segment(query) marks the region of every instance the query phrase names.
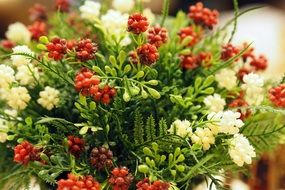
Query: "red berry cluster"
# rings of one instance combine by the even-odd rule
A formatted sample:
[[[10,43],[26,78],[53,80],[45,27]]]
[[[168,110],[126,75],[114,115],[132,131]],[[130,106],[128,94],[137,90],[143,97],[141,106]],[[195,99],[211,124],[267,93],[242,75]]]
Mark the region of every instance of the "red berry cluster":
[[[269,90],[269,98],[273,104],[274,104],[278,107],[280,107],[285,108],[285,84],[280,84],[279,86],[272,88]]]
[[[243,77],[248,74],[252,72],[251,71],[250,69],[246,67],[241,67],[243,68],[240,68],[237,74],[239,80],[243,81]]]
[[[29,17],[31,21],[46,21],[47,19],[47,15],[46,8],[42,5],[38,3],[36,4],[32,7],[29,10]]]
[[[251,63],[250,61],[250,65],[254,68],[254,70],[258,71],[260,70],[264,70],[266,69],[268,65],[268,61],[266,57],[263,55],[258,56],[260,57],[255,57],[255,56],[253,57]]]
[[[20,144],[17,145],[14,149],[14,161],[18,163],[20,163],[26,165],[30,162],[28,161],[39,161],[40,159],[39,154],[39,150],[32,145],[32,144],[27,141],[25,141]]]
[[[69,175],[68,173],[68,179],[61,179],[57,182],[57,186],[58,184],[57,190],[100,190],[100,184],[91,176],[84,176],[82,177],[76,176],[70,173]]]
[[[183,28],[179,31],[178,36],[179,34],[180,38],[181,41],[187,37],[191,37],[191,41],[189,42],[188,46],[191,47],[195,45],[200,41],[201,37],[201,32],[199,33],[196,32],[193,27],[189,26],[184,28]]]
[[[117,167],[112,170],[111,175],[108,182],[113,186],[113,190],[128,190],[129,187],[133,179],[133,177],[131,173],[129,173],[129,170],[125,167]]]
[[[52,42],[49,42],[46,46],[49,53],[48,55],[50,59],[51,58],[52,58],[57,61],[57,60],[61,60],[66,53],[67,51],[67,47],[66,45],[67,43],[65,39],[61,39],[57,37],[54,38],[50,41]]]
[[[153,45],[154,45],[158,48],[163,44],[167,42],[168,38],[168,33],[166,29],[166,28],[161,27],[157,26],[153,27],[148,30],[148,42]]]
[[[245,101],[243,97],[244,97],[244,93],[239,93],[241,94],[228,105],[230,109],[231,108],[243,107],[247,107],[249,106],[247,102]],[[240,119],[243,120],[247,119],[251,114],[251,113],[250,109],[243,110],[239,109],[237,111],[241,114]]]
[[[140,63],[147,65],[150,65],[156,62],[159,58],[159,53],[156,47],[157,46],[151,45],[153,44],[146,43],[139,47],[138,47],[136,51],[137,57],[140,61]]]
[[[128,19],[128,32],[131,32],[138,35],[139,34],[143,33],[144,32],[148,29],[149,24],[146,17],[139,13],[135,13],[131,15],[130,15]]]
[[[210,29],[212,29],[214,25],[215,25],[218,23],[218,19],[219,13],[217,10],[211,10],[207,8],[204,8],[204,7],[203,3],[199,2],[197,4],[189,7],[189,12],[188,17],[193,20],[195,24],[201,25]]]
[[[199,65],[201,65],[205,67],[210,67],[211,65],[212,60],[213,56],[212,58],[212,53],[210,52],[200,52],[198,55],[198,59]]]
[[[97,45],[94,43],[93,43],[91,39],[85,39],[78,41],[75,47],[76,52],[76,56],[78,60],[82,61],[82,62],[90,60],[95,58],[95,54],[97,51]]]
[[[42,36],[46,35],[47,32],[46,23],[41,21],[35,21],[33,24],[28,26],[28,30],[30,31],[32,35],[32,39],[37,40]]]
[[[1,40],[1,44],[0,42],[1,46],[2,47],[9,50],[13,48],[15,45],[15,43],[14,43],[9,40]]]
[[[230,59],[238,54],[239,54],[240,50],[240,49],[229,43],[230,44],[227,44],[222,47],[221,58],[222,60],[226,61]],[[237,58],[236,61],[238,60]]]
[[[78,156],[83,152],[85,148],[84,147],[85,143],[84,140],[78,137],[77,137],[70,135],[67,138],[68,145],[69,151],[70,153],[76,156]]]
[[[198,59],[197,56],[190,54],[189,55],[185,55],[181,56],[181,67],[186,70],[192,70],[198,67],[199,65]]]
[[[90,157],[91,163],[91,165],[95,167],[97,170],[101,170],[105,168],[111,168],[113,165],[113,160],[112,162],[113,155],[112,151],[106,148],[102,147],[96,147],[92,149]]]
[[[146,178],[140,181],[136,184],[137,190],[168,190],[170,186],[170,184],[166,182],[163,182],[159,180],[155,181],[154,182],[150,184],[150,182],[148,178]]]
[[[56,9],[62,12],[68,12],[70,7],[70,3],[69,0],[56,0],[55,3],[55,5]]]
[[[96,76],[93,72],[86,68],[82,68],[77,74],[75,78],[75,89],[83,95],[86,96],[92,96],[95,101],[100,101],[105,104],[109,104],[110,103],[112,98],[116,95],[116,89],[111,87],[107,85],[105,85],[102,89],[99,87],[100,81],[99,77]]]

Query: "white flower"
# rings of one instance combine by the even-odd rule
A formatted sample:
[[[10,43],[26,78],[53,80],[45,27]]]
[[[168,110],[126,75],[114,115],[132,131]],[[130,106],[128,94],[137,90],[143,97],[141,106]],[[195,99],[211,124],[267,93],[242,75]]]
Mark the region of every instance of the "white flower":
[[[31,61],[31,59],[26,56],[22,55],[13,55],[11,56],[12,64],[17,67],[21,65],[25,65],[30,63]],[[35,54],[25,45],[20,45],[22,46],[17,46],[13,48],[13,53],[16,54],[20,53],[27,54],[32,56]]]
[[[264,92],[263,88],[262,88],[264,84],[264,80],[259,75],[252,73],[248,74],[243,77],[243,80],[245,84],[242,85],[242,89],[245,90],[245,99],[248,104],[257,106],[261,104],[264,98]]]
[[[212,122],[214,123],[209,123],[210,127],[217,126],[219,127],[218,131],[222,133],[231,134],[236,134],[239,132],[239,128],[241,128],[244,124],[242,120],[238,118],[240,118],[241,114],[238,112],[228,111],[223,111],[225,112],[211,113],[208,116],[208,120],[214,121]]]
[[[8,134],[7,136],[8,128],[7,121],[3,119],[0,119],[0,143],[2,143],[6,142],[7,138]]]
[[[211,144],[215,144],[215,138],[213,132],[208,128],[200,128],[198,127],[191,137],[192,143],[197,144],[203,145],[202,146],[205,151],[210,149]]]
[[[27,89],[24,87],[13,87],[10,91],[9,96],[6,97],[7,103],[11,108],[18,110],[22,110],[26,108],[27,104],[30,100],[31,98],[29,94]]]
[[[128,15],[129,14],[122,14],[121,12],[110,9],[107,13],[101,17],[102,24],[109,34],[118,35],[118,37],[126,32],[127,27]]]
[[[27,44],[30,42],[31,38],[31,34],[25,25],[19,22],[15,22],[17,23],[10,24],[8,27],[8,31],[6,33],[6,37],[11,41],[16,43]]]
[[[15,76],[16,77],[16,81],[17,79],[21,85],[26,85],[33,84],[35,80],[35,79],[39,79],[39,74],[38,69],[33,66],[32,64],[27,64],[29,65],[22,65],[17,68],[18,70],[18,71]]]
[[[39,95],[40,95],[40,97],[37,101],[40,105],[48,110],[51,110],[58,105],[59,101],[59,91],[51,87],[47,86],[48,87],[45,87],[44,91],[41,91]]]
[[[11,67],[4,65],[0,65],[0,88],[9,88],[10,84],[15,81],[14,72],[14,71]]]
[[[5,98],[9,95],[10,89],[8,88],[0,88],[0,99],[5,100],[7,99]]]
[[[100,14],[101,4],[97,2],[93,2],[93,1],[88,0],[84,2],[84,6],[83,4],[79,9],[81,13],[81,17],[90,21],[94,21],[94,20],[98,19],[98,18]]]
[[[223,69],[219,71],[215,76],[215,78],[218,83],[219,87],[224,88],[226,88],[228,90],[232,90],[237,84],[237,79],[236,74],[233,70],[229,69]]]
[[[18,113],[17,114],[17,110],[11,109],[5,109],[4,112],[6,114],[9,116],[13,117],[17,117]]]
[[[249,142],[248,139],[241,134],[235,134],[233,138],[228,141],[230,141],[229,154],[233,161],[235,163],[240,167],[244,165],[244,163],[249,164],[253,163],[252,162],[252,157],[255,157],[256,155],[255,151],[253,147]]]
[[[134,0],[113,0],[113,3],[112,4],[115,10],[117,10],[121,12],[128,12],[133,9],[133,8],[135,4]]]
[[[182,120],[184,121],[179,120],[175,120],[172,124],[169,130],[168,131],[169,133],[174,134],[175,134],[184,138],[185,137],[190,137],[192,135],[192,131],[191,124],[188,120]]]
[[[143,10],[143,14],[147,19],[150,24],[154,22],[155,20],[155,16],[153,12],[152,12],[150,8],[147,8]]]
[[[204,101],[205,105],[209,108],[209,111],[214,112],[216,112],[223,111],[224,107],[226,104],[225,100],[218,94],[213,94],[215,95],[210,95],[206,97],[205,97]]]

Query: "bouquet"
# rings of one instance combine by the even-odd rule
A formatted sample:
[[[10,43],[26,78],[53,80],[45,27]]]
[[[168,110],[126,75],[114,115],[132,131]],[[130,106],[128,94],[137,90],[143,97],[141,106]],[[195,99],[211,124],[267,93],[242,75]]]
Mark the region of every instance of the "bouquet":
[[[19,22],[9,25],[5,39],[1,41],[0,88],[0,148],[1,152],[0,165],[0,189],[14,189],[29,188],[31,178],[36,179],[43,189],[74,190],[128,190],[185,190],[193,188],[199,179],[212,179],[210,184],[222,189],[225,185],[215,176],[227,175],[227,171],[237,172],[242,171],[265,151],[272,149],[276,146],[284,133],[285,82],[284,78],[277,82],[263,79],[261,75],[269,63],[264,55],[256,55],[250,42],[234,46],[231,42],[235,32],[238,17],[252,9],[240,12],[235,0],[235,16],[222,27],[217,27],[219,12],[204,7],[202,3],[191,5],[188,13],[178,12],[176,17],[168,16],[170,0],[165,0],[161,16],[155,15],[148,9],[143,9],[143,0],[119,0],[96,2],[89,0],[71,3],[67,0],[55,0],[56,12],[48,13],[43,5],[37,4],[29,10],[31,24],[27,26]],[[226,29],[232,25],[232,32]]]

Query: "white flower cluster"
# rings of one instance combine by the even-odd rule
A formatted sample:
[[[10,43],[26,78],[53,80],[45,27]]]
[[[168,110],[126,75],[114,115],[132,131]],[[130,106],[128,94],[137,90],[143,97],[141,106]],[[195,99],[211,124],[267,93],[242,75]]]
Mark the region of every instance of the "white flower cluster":
[[[2,143],[6,142],[8,134],[7,136],[8,127],[7,122],[7,121],[3,119],[0,119],[0,143]]]
[[[249,142],[248,139],[241,134],[235,134],[233,138],[229,140],[230,144],[229,150],[229,154],[233,161],[235,163],[240,167],[244,165],[244,163],[249,164],[253,163],[252,162],[252,157],[255,157],[256,155],[255,151],[253,147]]]
[[[23,55],[13,55],[11,56],[12,64],[17,67],[18,67],[22,65],[26,65],[30,63],[31,61],[31,59]],[[20,45],[22,46],[17,46],[13,48],[13,53],[15,54],[20,53],[27,54],[32,56],[35,54],[25,45]]]
[[[17,81],[22,85],[33,85],[34,81],[39,79],[39,74],[38,69],[33,66],[32,64],[27,64],[29,65],[22,65],[17,68],[18,71],[17,72],[15,76]]]
[[[7,104],[12,108],[17,110],[21,110],[25,109],[27,105],[31,98],[29,94],[27,89],[24,87],[13,87],[9,92],[9,96],[6,96]]]
[[[25,25],[19,22],[15,22],[17,23],[11,24],[9,25],[6,34],[7,39],[15,43],[26,44],[28,44],[30,42],[31,38],[31,34]]]
[[[204,151],[211,149],[210,148],[211,144],[215,144],[215,140],[214,133],[208,128],[197,128],[196,130],[191,137],[191,139],[194,144],[198,144],[202,145]]]
[[[169,133],[174,134],[175,134],[184,138],[186,137],[190,137],[192,135],[192,131],[191,124],[188,120],[182,120],[184,121],[179,120],[175,120],[172,124],[169,130],[168,131]]]
[[[0,88],[2,88],[1,92],[2,91],[3,91],[8,88],[9,88],[9,87],[15,80],[14,74],[14,70],[10,67],[5,65],[0,65]]]
[[[101,5],[100,3],[88,0],[84,2],[84,3],[79,9],[81,13],[81,17],[85,19],[90,21],[94,21],[97,20],[100,14]]]
[[[215,113],[213,112],[208,115],[208,120],[214,121],[213,122],[212,124],[208,124],[212,127],[216,125],[217,127],[218,125],[218,132],[228,134],[236,134],[239,132],[239,128],[241,128],[244,124],[242,120],[240,119],[239,119],[241,114],[238,112],[234,112],[229,110],[227,111]]]
[[[237,82],[237,80],[236,73],[231,69],[226,68],[221,70],[215,75],[215,78],[218,83],[219,87],[224,88],[226,88],[228,90],[232,90],[235,86],[236,88]]]
[[[248,74],[243,77],[244,84],[242,85],[242,89],[245,90],[245,99],[248,104],[257,106],[261,104],[264,98],[263,91],[264,80],[259,75],[252,73]]]
[[[210,95],[206,97],[205,96],[204,102],[205,104],[208,108],[210,112],[219,112],[224,110],[224,107],[226,104],[225,100],[218,94],[213,94],[215,95]]]
[[[112,4],[115,10],[117,10],[121,12],[127,12],[131,11],[134,7],[135,3],[134,0],[113,0],[113,3]]]
[[[44,90],[39,93],[40,97],[37,101],[40,105],[48,110],[51,110],[58,105],[59,101],[59,91],[51,87],[47,86],[46,86]]]

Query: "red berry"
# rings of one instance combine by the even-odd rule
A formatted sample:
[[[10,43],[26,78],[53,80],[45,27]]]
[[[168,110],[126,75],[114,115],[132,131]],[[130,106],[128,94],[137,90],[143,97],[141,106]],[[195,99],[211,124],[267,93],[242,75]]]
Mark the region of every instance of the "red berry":
[[[212,53],[210,52],[200,52],[198,55],[197,60],[198,58],[199,65],[201,65],[205,67],[209,67],[211,66],[212,58]]]
[[[133,177],[131,173],[129,173],[129,170],[125,167],[117,167],[112,170],[111,175],[108,181],[113,187],[114,190],[128,190],[129,186],[130,186],[133,179]]]
[[[56,9],[62,12],[68,12],[70,7],[70,3],[69,0],[55,0],[55,3]]]
[[[188,17],[194,21],[194,23],[210,29],[212,29],[214,25],[215,25],[218,23],[218,19],[219,13],[217,10],[211,10],[207,8],[204,8],[204,7],[203,3],[199,2],[197,4],[189,7],[189,12]]]
[[[154,45],[158,48],[163,44],[167,42],[168,38],[168,33],[166,29],[167,28],[162,28],[158,26],[157,26],[150,28],[148,31],[148,42],[153,45]]]
[[[246,62],[248,58],[254,58],[253,51],[254,53],[254,48],[250,47],[249,48],[247,43],[244,43],[243,46],[243,48],[248,48],[243,54],[242,56],[245,63],[245,60]]]
[[[243,95],[242,93],[239,97],[232,101],[229,105],[230,108],[244,107],[248,107],[249,106],[247,102],[243,99]],[[245,109],[241,110],[243,109],[239,109],[236,111],[240,112],[241,116],[240,117],[241,120],[245,120],[247,118],[251,115],[251,113],[250,109],[247,109],[243,110]]]
[[[111,168],[113,165],[113,160],[112,162],[113,156],[113,155],[112,151],[104,147],[96,147],[92,149],[90,157],[91,165],[95,167],[97,170],[101,170],[105,168]]]
[[[192,70],[198,67],[199,67],[199,65],[198,58],[195,56],[191,54],[189,55],[185,55],[181,56],[181,67],[184,69],[188,70]]]
[[[191,47],[195,45],[200,41],[202,33],[200,32],[196,32],[193,27],[189,26],[184,28],[183,28],[179,31],[178,35],[180,36],[180,41],[181,41],[187,37],[191,37],[191,39],[188,45],[187,46]]]
[[[136,184],[137,190],[168,190],[170,186],[170,184],[166,182],[158,181],[160,180],[155,181],[151,184],[148,178],[146,178],[140,181]]]
[[[68,179],[61,179],[57,182],[57,186],[58,184],[57,190],[100,190],[100,184],[91,176],[84,176],[82,177],[76,176],[70,173],[69,175],[68,173]]]
[[[133,13],[135,14],[130,15],[128,19],[128,31],[138,35],[139,34],[145,32],[148,28],[149,24],[146,17],[139,13]]]
[[[42,5],[38,3],[36,4],[32,7],[29,10],[29,17],[31,21],[46,21],[47,19],[47,15],[46,8]]]
[[[252,72],[251,69],[245,68],[247,67],[242,67],[238,72],[237,74],[240,81],[241,80],[242,81],[244,76]]]
[[[1,46],[2,47],[6,49],[11,50],[15,45],[16,44],[8,40],[1,40],[1,44],[0,42]]]
[[[148,43],[147,44],[143,44],[143,45],[137,48],[136,52],[141,64],[151,65],[152,64],[156,62],[159,58],[159,53],[156,47],[155,46]]]
[[[37,21],[35,22],[31,25],[28,26],[28,30],[30,31],[32,35],[32,39],[37,40],[42,36],[46,35],[47,33],[46,25],[45,23],[40,21]]]
[[[285,108],[285,84],[281,84],[278,86],[274,87],[269,90],[269,98],[270,100],[275,106]]]
[[[231,44],[227,44],[222,47],[221,59],[225,61],[226,61],[237,55],[240,51],[240,49],[236,47]],[[238,59],[234,60],[237,61],[238,61]]]
[[[85,148],[84,149],[85,144],[84,140],[74,136],[71,135],[67,137],[68,141],[68,145],[69,151],[70,153],[76,156],[78,156],[83,152]]]
[[[52,58],[57,61],[57,60],[61,60],[66,53],[67,51],[66,41],[65,39],[61,39],[56,37],[57,38],[53,38],[46,46],[49,53],[48,57]]]
[[[84,39],[77,42],[77,43],[75,47],[76,53],[76,55],[77,59],[83,62],[90,60],[95,58],[95,54],[97,51],[97,45],[94,43],[93,43],[91,39]]]
[[[17,145],[14,149],[14,161],[21,164],[27,165],[29,162],[30,161],[40,161],[39,153],[39,149],[35,148],[32,144],[27,141],[22,142],[22,143]]]
[[[256,71],[263,70],[265,70],[266,69],[268,65],[268,61],[266,57],[262,55],[261,54],[258,58],[254,57],[252,61],[250,63],[251,67],[252,65]]]

